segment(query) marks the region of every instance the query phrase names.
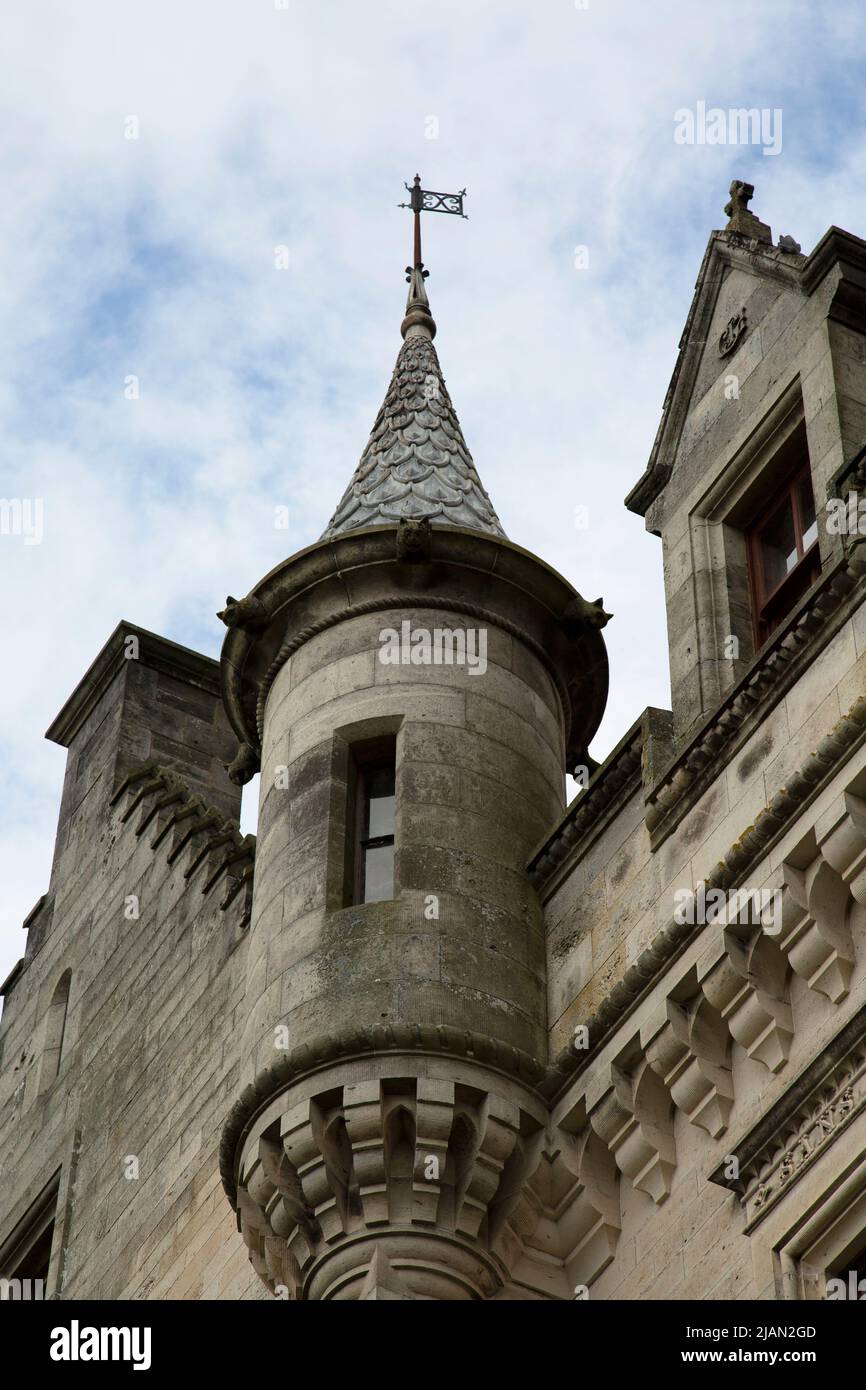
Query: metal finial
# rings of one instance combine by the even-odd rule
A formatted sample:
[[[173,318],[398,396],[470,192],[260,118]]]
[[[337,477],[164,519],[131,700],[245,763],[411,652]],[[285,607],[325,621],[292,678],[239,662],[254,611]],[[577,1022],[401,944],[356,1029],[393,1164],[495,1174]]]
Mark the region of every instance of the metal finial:
[[[420,175],[416,173],[412,185],[403,183],[410,195],[410,201],[397,205],[414,211],[413,264],[406,267],[407,281],[410,285],[405,317],[401,325],[401,332],[404,338],[412,329],[432,338],[435,334],[436,326],[431,314],[424,284],[429,272],[424,268],[421,247],[421,211],[428,211],[448,213],[466,218],[463,208],[463,199],[467,193],[465,188],[454,195],[422,189]]]
[[[423,270],[423,263],[421,249],[421,230],[420,215],[422,211],[440,212],[458,215],[468,220],[467,216],[463,211],[463,200],[466,194],[466,188],[455,194],[443,193],[422,189],[420,175],[416,173],[412,186],[404,182],[404,186],[410,194],[410,201],[397,205],[412,210],[414,214],[413,268]]]

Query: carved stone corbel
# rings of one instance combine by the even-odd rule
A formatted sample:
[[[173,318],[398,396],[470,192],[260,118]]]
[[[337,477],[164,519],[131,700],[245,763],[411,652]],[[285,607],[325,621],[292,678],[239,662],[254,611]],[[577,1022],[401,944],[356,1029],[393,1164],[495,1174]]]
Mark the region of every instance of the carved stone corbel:
[[[307,1300],[394,1296],[393,1280],[399,1281],[403,1298],[491,1298],[507,1285],[512,1261],[523,1256],[523,1236],[537,1224],[537,1215],[523,1210],[530,1180],[540,1163],[545,1131],[542,1118],[502,1094],[436,1077],[398,1075],[385,1078],[363,1078],[288,1105],[282,1115],[263,1117],[261,1131],[248,1134],[239,1165],[236,1210],[252,1264],[273,1293],[281,1284],[291,1298]],[[555,1297],[571,1296],[559,1288],[544,1291]]]
[[[476,1238],[483,1223],[487,1219],[489,1205],[499,1189],[505,1167],[519,1138],[519,1110],[501,1097],[490,1094],[487,1098],[480,1124],[478,1141],[463,1192],[463,1198],[455,1215],[455,1230],[470,1238]]]
[[[454,1083],[440,1079],[419,1078],[417,1084],[414,1201],[415,1219],[435,1225],[448,1163],[448,1150],[454,1115]]]
[[[777,945],[760,929],[743,938],[728,928],[724,933],[725,954],[700,982],[704,995],[721,1016],[733,1038],[743,1047],[749,1057],[759,1060],[772,1072],[778,1072],[787,1060],[793,1033],[793,1024],[786,986],[786,962]]]
[[[558,1187],[569,1181],[571,1189],[567,1201],[565,1191],[557,1192],[558,1227],[562,1253],[571,1288],[578,1284],[589,1286],[613,1260],[621,1231],[621,1216],[619,1190],[619,1171],[607,1146],[591,1126],[587,1125],[575,1135],[559,1129],[550,1136],[549,1145],[555,1166],[560,1168]]]
[[[646,1192],[658,1205],[668,1197],[676,1159],[670,1099],[661,1081],[645,1059],[641,1057],[632,1071],[627,1072],[615,1063],[611,1065],[612,1086],[590,1115],[590,1124],[612,1153],[618,1167],[638,1190]]]
[[[410,1218],[412,1168],[414,1164],[414,1098],[397,1095],[382,1098],[379,1080],[371,1079],[344,1087],[342,1112],[360,1210],[365,1226],[375,1226],[389,1221],[391,1204],[403,1206],[402,1219],[407,1222]],[[385,1148],[403,1169],[402,1202],[386,1178],[387,1166]],[[405,1152],[408,1148],[408,1174],[406,1170]],[[398,1159],[398,1149],[403,1150]]]
[[[719,1137],[727,1126],[734,1099],[733,1082],[729,1059],[729,1041],[723,1018],[701,991],[683,1004],[671,998],[664,1002],[667,1018],[661,1029],[646,1045],[647,1060],[669,1092],[674,1103],[693,1124],[701,1126],[713,1138]]]
[[[855,951],[847,919],[852,900],[844,880],[825,858],[819,855],[807,869],[801,870],[786,863],[782,866],[784,887],[781,891],[781,920],[777,938],[780,948],[787,956],[793,969],[811,988],[821,992],[835,1004],[847,996],[855,959]]]
[[[857,903],[866,908],[866,800],[850,792],[845,792],[842,799],[842,807],[832,814],[832,824],[819,824],[818,844],[822,855],[843,879]]]
[[[577,1115],[521,1141],[529,1175],[495,1243],[511,1273],[511,1284],[563,1300],[572,1300],[577,1285],[589,1287],[613,1260],[620,1232],[619,1171],[607,1147],[587,1122],[582,1102]]]

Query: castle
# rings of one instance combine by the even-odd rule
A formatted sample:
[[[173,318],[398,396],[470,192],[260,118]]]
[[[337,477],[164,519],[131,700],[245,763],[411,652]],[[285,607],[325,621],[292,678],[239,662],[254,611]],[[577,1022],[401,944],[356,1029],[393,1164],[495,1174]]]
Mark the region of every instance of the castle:
[[[866,483],[866,242],[832,226],[809,256],[750,211],[751,186],[734,183],[724,230],[711,233],[649,463],[626,502],[662,540],[673,709],[647,709],[599,767],[587,753],[606,701],[605,611],[506,536],[469,453],[440,370],[420,255],[413,267],[395,372],[359,466],[320,541],[286,560],[220,614],[228,629],[219,663],[122,621],[47,731],[68,753],[50,886],[28,917],[26,953],[3,984],[0,1084],[0,1274],[60,1299],[823,1299],[866,1274],[866,551],[849,501]],[[239,832],[241,785],[261,769],[257,837]],[[578,772],[580,794],[565,806],[565,771]]]

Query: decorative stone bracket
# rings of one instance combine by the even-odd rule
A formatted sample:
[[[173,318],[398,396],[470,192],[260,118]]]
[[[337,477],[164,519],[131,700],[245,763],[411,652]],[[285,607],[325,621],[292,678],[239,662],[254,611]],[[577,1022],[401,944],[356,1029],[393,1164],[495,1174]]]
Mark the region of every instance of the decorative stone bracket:
[[[786,961],[775,942],[759,928],[742,937],[736,929],[728,928],[723,931],[724,953],[706,974],[703,965],[698,966],[698,976],[704,996],[721,1017],[734,1040],[741,1045],[749,1057],[759,1060],[773,1073],[778,1072],[787,1060],[793,1035],[793,1022],[786,987]]]
[[[843,794],[839,804],[818,823],[817,830],[822,856],[837,872],[845,883],[856,902],[866,908],[866,800],[848,791]]]
[[[847,919],[851,899],[846,884],[826,859],[820,857],[804,872],[788,864],[783,864],[783,882],[779,944],[796,974],[806,981],[809,987],[822,993],[836,1005],[847,995],[855,960],[854,946]]]
[[[538,1166],[544,1135],[543,1126],[503,1096],[431,1077],[360,1081],[293,1104],[247,1147],[237,1197],[239,1223],[254,1266],[272,1291],[294,1299],[359,1298],[376,1250],[387,1263],[390,1295],[412,1298],[489,1298],[508,1282],[508,1259],[516,1253],[516,1238],[507,1223],[520,1203],[527,1179]],[[406,1292],[394,1295],[395,1280]]]
[[[587,1122],[582,1104],[562,1124],[549,1126],[537,1157],[530,1160],[531,1173],[501,1235],[501,1251],[511,1273],[509,1290],[524,1288],[556,1299],[573,1300],[577,1286],[589,1287],[614,1258],[621,1227],[619,1192],[619,1172],[607,1147]]]
[[[713,1139],[719,1137],[726,1128],[734,1098],[733,1084],[729,1057],[730,1047],[728,1035],[723,1018],[699,989],[694,978],[684,1003],[672,998],[665,1001],[665,1020],[644,1031],[647,1061],[664,1084],[677,1108],[685,1114],[691,1123],[702,1126]]]
[[[648,1193],[658,1205],[668,1196],[676,1159],[670,1099],[661,1081],[646,1059],[641,1055],[628,1071],[615,1063],[611,1065],[611,1086],[589,1116],[592,1128],[605,1143],[619,1168],[637,1189]]]
[[[778,923],[771,914],[765,929],[775,938],[794,971],[810,987],[838,1005],[847,995],[857,955],[852,920],[866,903],[866,802],[848,791],[825,813],[803,843],[782,864],[781,909]]]

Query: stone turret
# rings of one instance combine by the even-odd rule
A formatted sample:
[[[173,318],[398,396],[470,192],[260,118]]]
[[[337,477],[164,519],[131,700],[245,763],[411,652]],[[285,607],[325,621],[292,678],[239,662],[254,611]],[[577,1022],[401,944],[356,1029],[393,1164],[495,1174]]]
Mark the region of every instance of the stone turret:
[[[415,267],[393,380],[357,470],[322,539],[274,569],[243,601],[230,600],[222,659],[223,698],[240,743],[238,780],[262,766],[258,836],[241,1055],[245,1088],[228,1117],[221,1149],[222,1176],[256,1269],[272,1288],[294,1298],[489,1298],[508,1284],[510,1262],[507,1220],[536,1164],[548,1111],[537,1087],[547,1062],[545,949],[540,905],[524,867],[535,846],[563,812],[565,771],[582,760],[603,711],[608,679],[601,605],[585,603],[558,573],[507,540],[469,454],[439,366],[423,274]]]

